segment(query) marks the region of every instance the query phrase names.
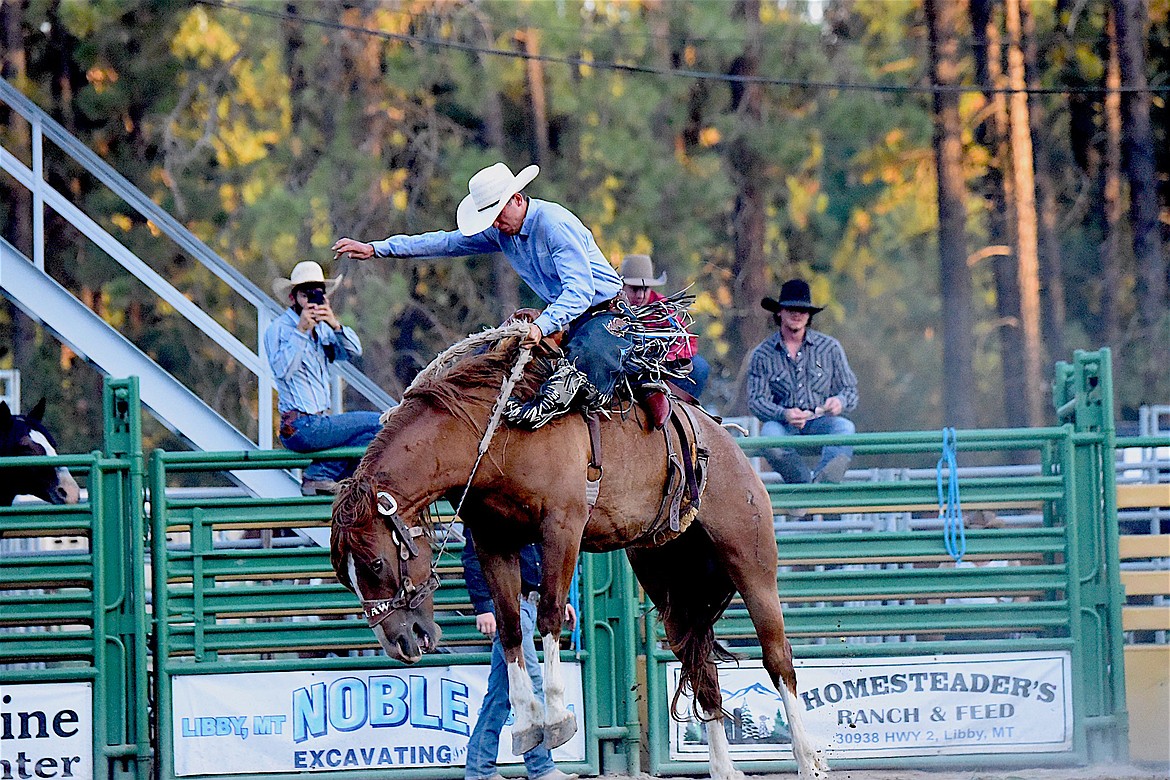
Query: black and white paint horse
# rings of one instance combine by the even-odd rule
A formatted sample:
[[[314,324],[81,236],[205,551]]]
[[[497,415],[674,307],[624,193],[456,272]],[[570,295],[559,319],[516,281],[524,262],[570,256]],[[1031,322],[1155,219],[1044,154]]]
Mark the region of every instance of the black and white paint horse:
[[[0,468],[0,506],[10,506],[17,495],[32,495],[53,504],[76,504],[79,499],[79,485],[65,467],[45,466],[17,467]],[[0,400],[0,457],[53,456],[58,454],[54,439],[42,422],[46,404],[43,398],[28,415],[14,415],[6,402]]]

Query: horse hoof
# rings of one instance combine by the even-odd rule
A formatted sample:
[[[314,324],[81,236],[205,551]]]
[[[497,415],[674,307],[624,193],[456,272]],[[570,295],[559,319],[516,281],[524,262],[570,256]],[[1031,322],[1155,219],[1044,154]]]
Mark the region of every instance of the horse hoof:
[[[577,732],[577,725],[575,715],[570,711],[566,718],[556,723],[544,725],[544,741],[547,747],[551,750],[568,742]]]
[[[514,755],[521,756],[542,744],[545,740],[545,731],[541,728],[537,727],[533,727],[520,732],[514,732],[512,738],[512,751]]]

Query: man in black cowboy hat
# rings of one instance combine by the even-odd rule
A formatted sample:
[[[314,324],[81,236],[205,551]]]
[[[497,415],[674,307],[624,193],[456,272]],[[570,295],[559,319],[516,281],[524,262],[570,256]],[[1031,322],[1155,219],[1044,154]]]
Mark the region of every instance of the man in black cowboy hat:
[[[809,285],[800,278],[783,283],[778,299],[764,298],[760,306],[771,312],[778,331],[755,348],[751,356],[748,378],[748,406],[763,423],[760,433],[764,436],[785,436],[805,434],[845,435],[855,432],[855,425],[842,414],[855,409],[858,402],[857,380],[849,366],[842,346],[836,339],[809,328],[813,316],[824,308],[812,305]],[[793,448],[777,448],[765,451],[764,456],[786,482],[839,482],[851,461],[852,447],[835,445],[824,447],[818,465],[811,472]]]

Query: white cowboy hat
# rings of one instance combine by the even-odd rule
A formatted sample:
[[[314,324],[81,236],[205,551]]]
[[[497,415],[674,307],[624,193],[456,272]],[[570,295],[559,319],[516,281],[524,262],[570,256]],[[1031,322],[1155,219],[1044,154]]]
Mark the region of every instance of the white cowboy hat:
[[[457,212],[457,225],[462,235],[470,237],[482,232],[491,226],[507,203],[508,199],[521,190],[539,174],[539,167],[531,164],[514,177],[507,165],[501,162],[479,171],[471,178],[468,185],[469,193],[459,204]]]
[[[642,254],[634,254],[624,256],[620,270],[624,284],[633,287],[655,287],[665,285],[667,276],[665,272],[654,278],[654,270],[651,256]]]
[[[326,294],[331,294],[342,281],[343,275],[330,279],[326,279],[321,265],[314,261],[302,261],[293,268],[289,278],[278,278],[272,282],[272,289],[277,299],[283,302],[287,300],[293,289],[300,285],[316,283],[324,285]]]

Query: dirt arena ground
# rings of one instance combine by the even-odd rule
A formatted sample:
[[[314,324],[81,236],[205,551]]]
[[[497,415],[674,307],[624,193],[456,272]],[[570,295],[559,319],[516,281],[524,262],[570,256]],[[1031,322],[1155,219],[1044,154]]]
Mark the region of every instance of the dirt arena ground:
[[[863,770],[835,769],[830,772],[829,780],[1170,780],[1170,767],[1136,766],[1097,766],[1084,768],[994,770],[951,770],[939,772],[931,772],[907,770]],[[793,774],[749,775],[747,780],[795,780],[797,775]],[[604,776],[598,780],[631,780],[625,776]],[[636,776],[637,780],[657,780],[646,774]]]

